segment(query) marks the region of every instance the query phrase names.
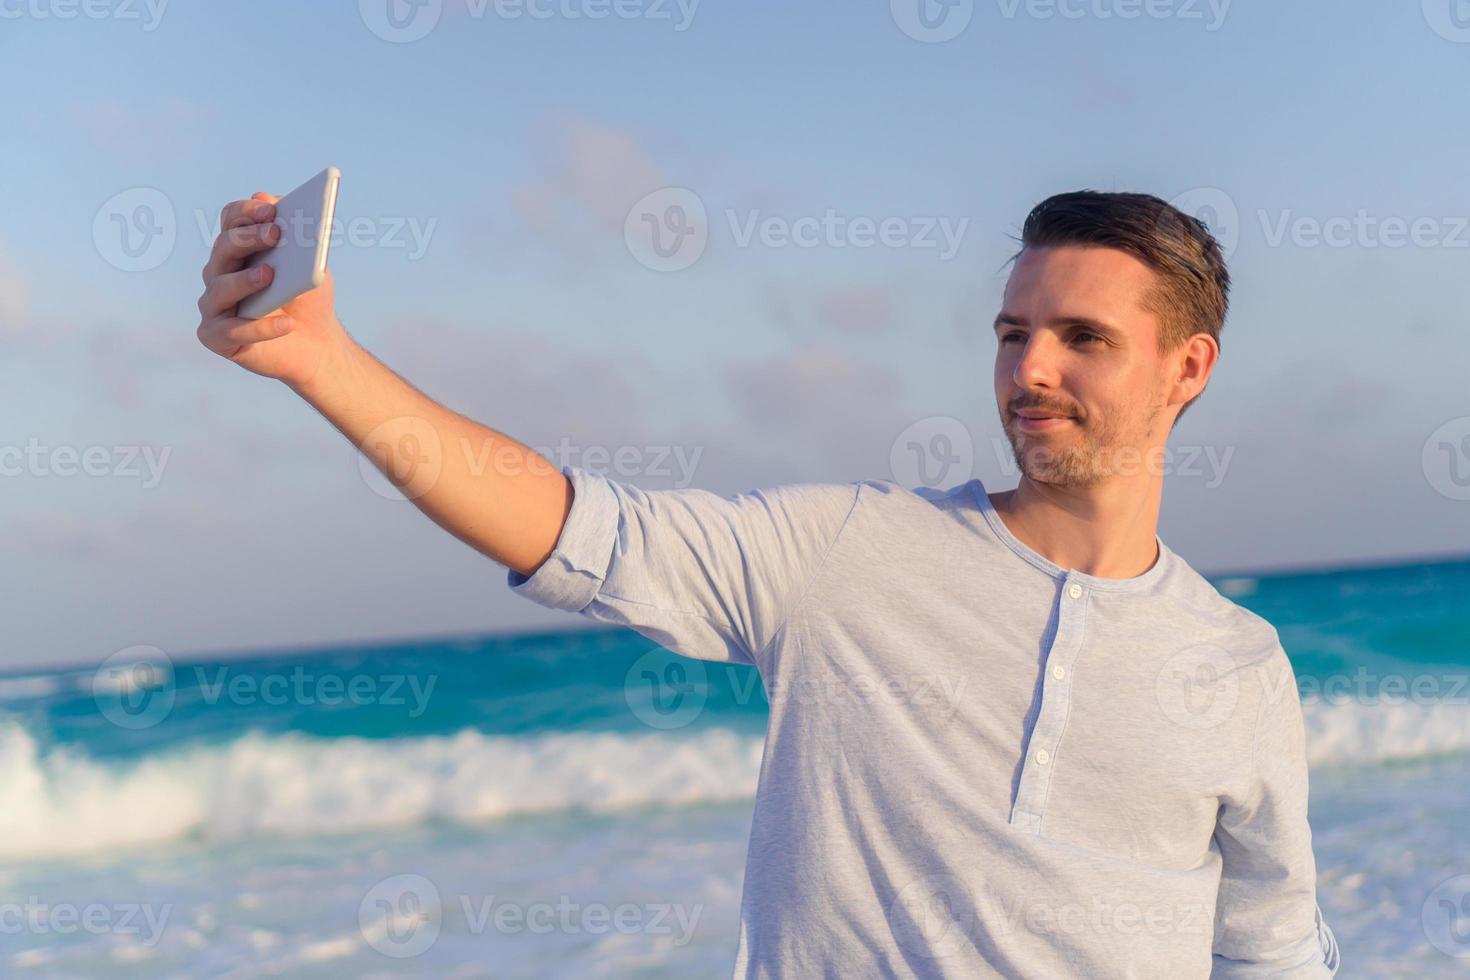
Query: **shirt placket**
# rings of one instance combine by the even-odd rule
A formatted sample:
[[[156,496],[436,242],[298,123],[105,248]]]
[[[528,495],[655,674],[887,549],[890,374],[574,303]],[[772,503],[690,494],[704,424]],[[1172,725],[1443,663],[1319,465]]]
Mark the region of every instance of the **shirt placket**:
[[[1039,834],[1051,781],[1057,764],[1058,748],[1069,714],[1073,692],[1073,669],[1083,640],[1090,588],[1074,579],[1075,573],[1069,570],[1063,578],[1058,598],[1057,628],[1042,664],[1043,678],[1040,708],[1033,726],[1026,739],[1026,753],[1009,823],[1032,834]]]

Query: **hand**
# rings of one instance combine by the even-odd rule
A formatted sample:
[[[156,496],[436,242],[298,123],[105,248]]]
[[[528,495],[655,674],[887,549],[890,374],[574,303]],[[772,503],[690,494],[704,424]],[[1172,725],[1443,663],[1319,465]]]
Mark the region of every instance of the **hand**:
[[[329,271],[322,285],[292,300],[281,310],[259,320],[237,317],[238,302],[268,286],[275,270],[265,261],[248,270],[243,266],[250,255],[278,244],[282,229],[273,222],[278,196],[258,192],[250,199],[230,203],[222,210],[220,234],[202,274],[206,287],[197,304],[202,318],[196,334],[202,345],[258,375],[278,379],[297,389],[309,383],[349,338],[335,316],[333,282]]]

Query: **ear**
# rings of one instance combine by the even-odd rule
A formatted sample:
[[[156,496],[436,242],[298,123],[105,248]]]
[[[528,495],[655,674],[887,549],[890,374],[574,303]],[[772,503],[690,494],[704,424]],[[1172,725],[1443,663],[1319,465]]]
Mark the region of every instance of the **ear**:
[[[1185,404],[1201,393],[1205,388],[1219,356],[1218,342],[1207,333],[1196,333],[1170,355],[1169,375],[1171,383],[1167,405]]]

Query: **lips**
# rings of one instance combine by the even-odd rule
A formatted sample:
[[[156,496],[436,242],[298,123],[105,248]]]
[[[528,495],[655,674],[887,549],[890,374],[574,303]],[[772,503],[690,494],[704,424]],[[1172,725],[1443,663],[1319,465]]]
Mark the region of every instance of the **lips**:
[[[1018,413],[1016,417],[1016,425],[1020,430],[1030,432],[1046,432],[1061,428],[1072,423],[1073,419],[1069,416],[1039,414]]]

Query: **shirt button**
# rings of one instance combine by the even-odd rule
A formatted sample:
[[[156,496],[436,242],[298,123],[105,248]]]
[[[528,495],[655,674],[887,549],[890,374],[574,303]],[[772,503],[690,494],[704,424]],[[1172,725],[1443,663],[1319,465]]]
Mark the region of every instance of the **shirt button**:
[[[1046,765],[1049,761],[1049,754],[1046,749],[1041,749],[1036,752],[1035,759],[1039,765]]]
[[[1068,595],[1074,599],[1080,598],[1083,592],[1082,588],[1080,585],[1073,583],[1068,590]]]
[[[1061,665],[1053,666],[1052,673],[1055,679],[1061,680],[1065,675],[1065,670]]]

